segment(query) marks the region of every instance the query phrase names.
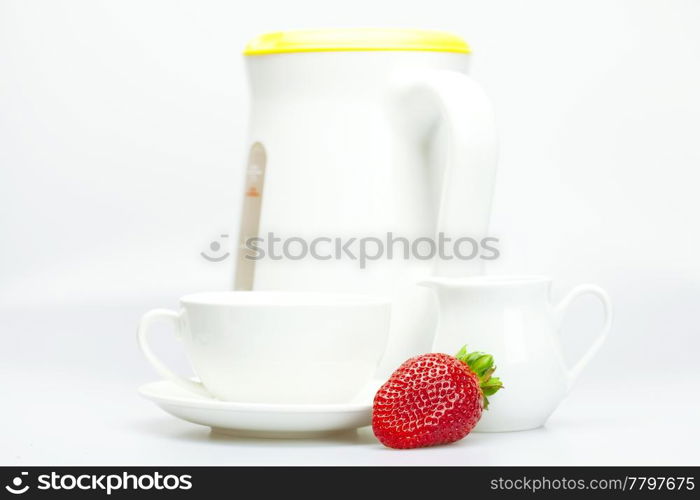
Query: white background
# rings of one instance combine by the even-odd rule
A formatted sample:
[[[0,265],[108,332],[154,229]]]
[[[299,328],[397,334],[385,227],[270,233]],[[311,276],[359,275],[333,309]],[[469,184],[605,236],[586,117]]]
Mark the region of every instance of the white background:
[[[200,1],[0,1],[0,403],[0,463],[524,463],[698,463],[699,370],[700,206],[700,2],[689,0],[610,1],[424,0],[331,2],[318,0]],[[386,453],[367,431],[340,441],[279,442],[220,439],[195,426],[170,418],[134,394],[139,384],[156,378],[136,349],[134,333],[139,314],[154,306],[173,307],[179,295],[196,290],[229,288],[233,263],[208,264],[199,255],[218,234],[234,232],[240,203],[248,99],[241,50],[249,38],[270,30],[344,26],[391,26],[442,29],[461,34],[473,48],[472,73],[492,97],[498,117],[502,148],[491,231],[501,238],[502,258],[491,271],[554,275],[556,297],[581,281],[595,282],[611,292],[617,315],[611,339],[545,429],[526,433],[472,436],[454,446],[404,453]],[[601,317],[593,298],[576,305],[566,326],[570,359],[581,352]]]

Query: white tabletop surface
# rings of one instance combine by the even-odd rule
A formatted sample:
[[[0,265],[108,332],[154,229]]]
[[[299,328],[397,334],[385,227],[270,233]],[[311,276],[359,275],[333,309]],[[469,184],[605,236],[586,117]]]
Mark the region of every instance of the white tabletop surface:
[[[651,366],[644,377],[612,372],[609,379],[585,375],[544,427],[533,431],[493,434],[472,434],[460,442],[447,446],[405,451],[389,450],[378,443],[368,428],[331,438],[298,440],[243,439],[212,434],[209,429],[174,419],[135,392],[140,384],[155,379],[135,346],[134,323],[144,308],[85,308],[78,310],[6,311],[1,320],[2,332],[9,345],[0,358],[2,412],[0,416],[0,465],[132,464],[137,465],[237,464],[254,465],[344,465],[491,465],[551,465],[698,464],[700,443],[698,389],[693,377],[667,376]],[[37,341],[38,329],[53,328],[53,335],[44,335]]]

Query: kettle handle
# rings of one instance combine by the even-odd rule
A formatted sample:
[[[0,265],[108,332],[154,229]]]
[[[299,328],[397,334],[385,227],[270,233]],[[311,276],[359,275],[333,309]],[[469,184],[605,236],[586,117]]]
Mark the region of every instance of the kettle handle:
[[[419,131],[410,139],[423,142],[432,131],[436,122],[443,122],[446,130],[446,148],[440,198],[437,205],[436,234],[454,238],[470,237],[479,240],[487,235],[497,160],[497,136],[494,115],[490,100],[479,85],[464,73],[450,70],[432,70],[419,72],[410,72],[398,75],[397,82],[398,91],[393,102],[400,119],[414,121],[414,129]],[[461,276],[483,273],[483,261],[477,257],[467,261],[454,258],[450,259],[435,259],[434,276]],[[434,176],[439,174],[438,166],[433,166]]]

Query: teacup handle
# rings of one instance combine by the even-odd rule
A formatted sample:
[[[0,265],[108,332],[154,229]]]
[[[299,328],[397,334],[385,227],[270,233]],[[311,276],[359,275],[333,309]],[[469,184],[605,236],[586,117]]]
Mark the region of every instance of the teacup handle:
[[[174,325],[176,336],[179,338],[181,334],[181,313],[166,309],[155,309],[148,312],[141,318],[138,330],[138,340],[140,348],[147,359],[160,375],[189,391],[201,395],[210,396],[202,384],[188,379],[177,374],[171,370],[153,353],[148,342],[148,334],[151,327],[154,323],[160,320],[165,320],[169,321]]]
[[[594,295],[600,300],[604,307],[604,312],[605,316],[603,325],[593,343],[581,358],[568,370],[568,389],[572,386],[582,370],[591,360],[603,344],[611,328],[612,322],[612,304],[609,295],[601,288],[592,284],[583,284],[577,286],[573,289],[556,305],[555,310],[557,321],[557,328],[560,327],[564,316],[571,303],[578,297],[588,294]]]

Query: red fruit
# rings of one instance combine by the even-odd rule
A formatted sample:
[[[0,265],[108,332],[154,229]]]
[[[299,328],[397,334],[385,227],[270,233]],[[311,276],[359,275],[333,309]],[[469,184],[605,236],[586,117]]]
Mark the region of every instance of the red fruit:
[[[465,345],[456,356],[438,353],[425,354],[409,359],[397,369],[375,395],[373,408],[372,425],[375,436],[385,445],[392,448],[416,448],[450,443],[464,438],[479,421],[483,409],[488,406],[487,396],[493,395],[502,385],[499,379],[491,376],[495,369],[492,356],[479,352],[468,353]]]

